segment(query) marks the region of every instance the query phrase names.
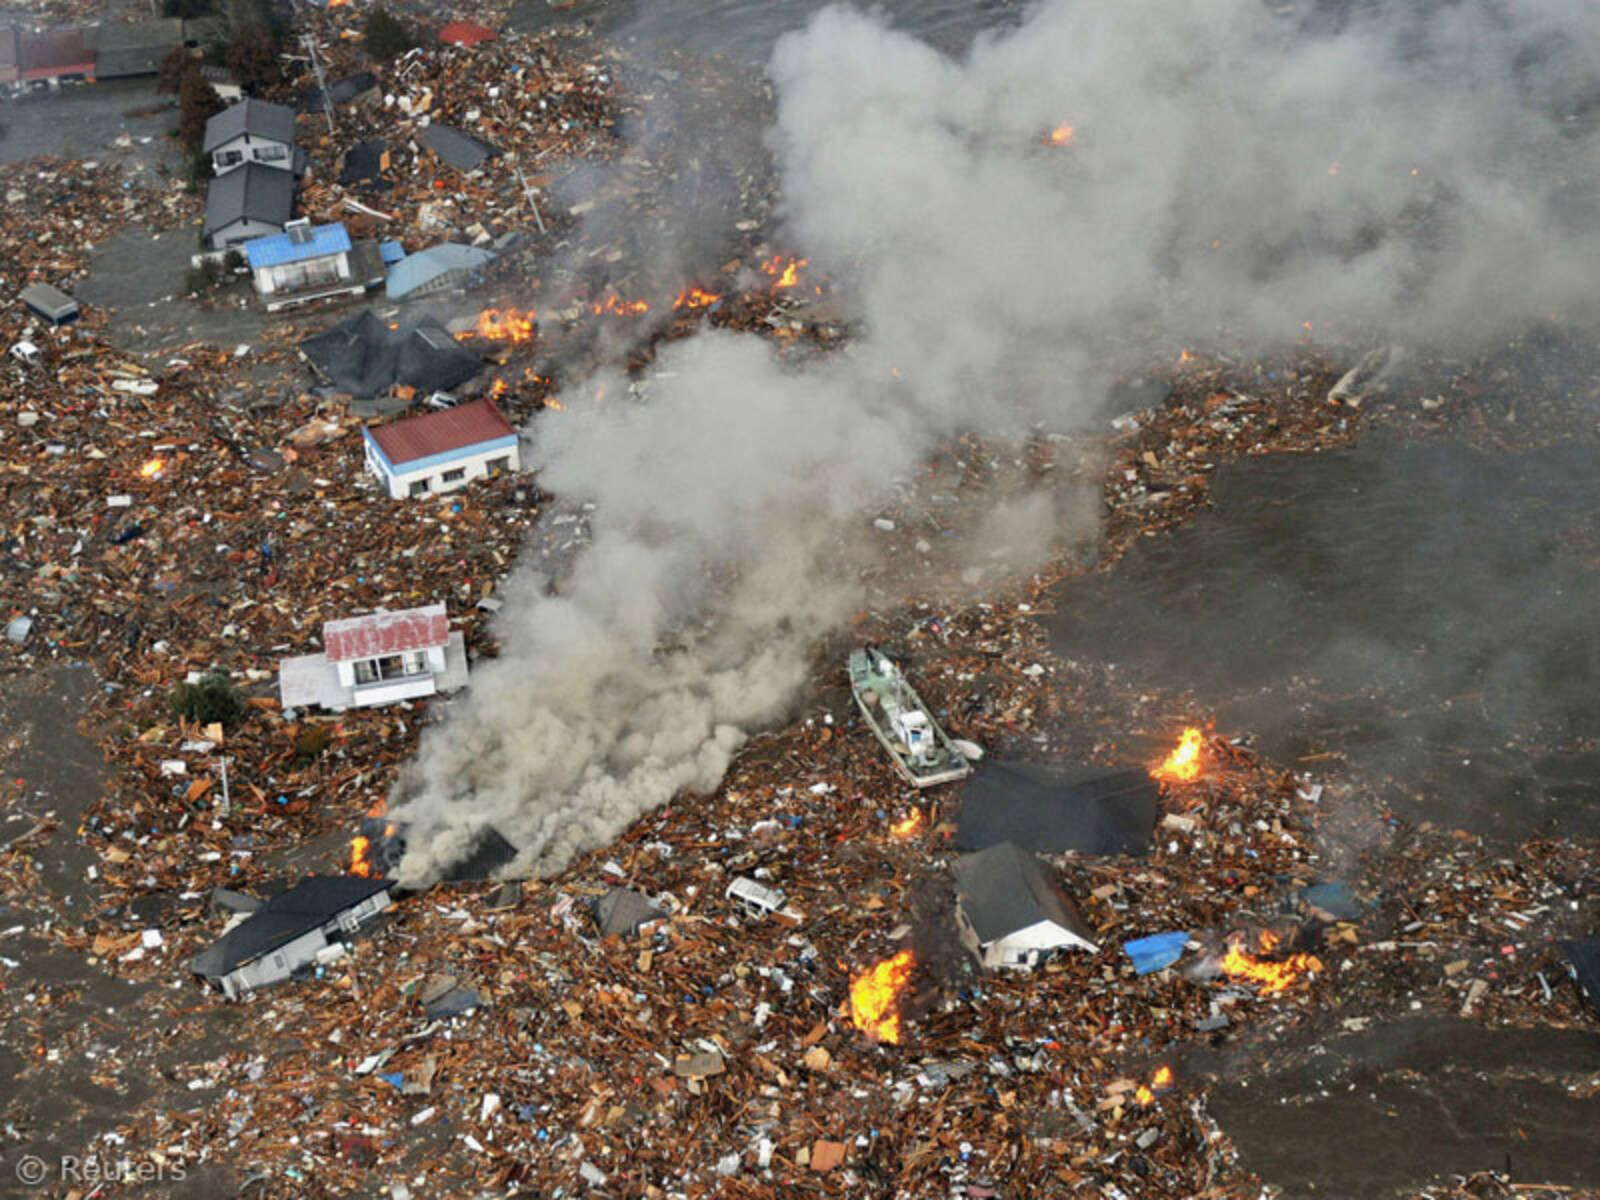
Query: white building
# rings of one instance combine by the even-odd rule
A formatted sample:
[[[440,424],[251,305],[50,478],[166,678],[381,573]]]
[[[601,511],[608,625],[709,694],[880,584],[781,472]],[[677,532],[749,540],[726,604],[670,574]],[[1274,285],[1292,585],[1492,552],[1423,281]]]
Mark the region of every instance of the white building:
[[[251,161],[293,173],[296,167],[295,114],[293,109],[248,97],[214,116],[207,122],[202,150],[212,159],[214,172],[220,176]]]
[[[987,968],[1032,969],[1055,952],[1067,948],[1098,949],[1077,909],[1039,859],[1011,842],[1003,842],[979,852],[961,856],[955,867],[957,886],[957,923],[965,942]]]
[[[520,469],[517,433],[492,402],[486,398],[443,410],[363,430],[368,467],[384,484],[391,497],[398,499],[447,493],[466,486],[471,480]]]
[[[383,705],[459,688],[467,683],[467,666],[463,634],[450,630],[445,605],[439,603],[409,610],[386,611],[323,623],[323,653],[285,659],[280,665],[280,698],[285,709],[318,706],[332,710]]]

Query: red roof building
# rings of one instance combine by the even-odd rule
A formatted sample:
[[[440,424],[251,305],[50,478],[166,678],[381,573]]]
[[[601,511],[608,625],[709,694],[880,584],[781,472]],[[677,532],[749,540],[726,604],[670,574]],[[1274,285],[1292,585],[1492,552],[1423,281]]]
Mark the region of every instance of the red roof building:
[[[0,83],[13,83],[18,81],[20,76],[20,37],[16,26],[8,25],[0,28]]]
[[[82,33],[78,29],[21,34],[19,59],[20,65],[19,78],[23,81],[43,80],[78,75],[93,76],[95,68],[94,58],[85,45]]]
[[[471,21],[455,21],[445,25],[438,31],[438,39],[443,44],[453,44],[467,46],[474,46],[484,42],[496,40],[498,35],[493,29]]]
[[[490,399],[485,398],[451,408],[369,429],[368,434],[392,466],[398,467],[436,456],[456,453],[484,443],[515,436],[515,430]]]
[[[332,663],[374,659],[444,647],[449,639],[448,620],[444,603],[437,603],[419,608],[390,612],[379,612],[363,616],[326,622],[323,627],[325,658]]]

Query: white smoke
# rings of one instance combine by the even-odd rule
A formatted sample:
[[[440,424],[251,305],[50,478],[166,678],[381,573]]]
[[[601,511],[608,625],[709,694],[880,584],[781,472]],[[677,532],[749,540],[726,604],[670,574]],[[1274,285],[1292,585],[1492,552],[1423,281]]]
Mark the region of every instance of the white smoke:
[[[780,718],[805,680],[807,646],[835,625],[855,597],[848,526],[868,501],[956,430],[1014,435],[1039,420],[1066,427],[1087,410],[1090,363],[1134,342],[1285,341],[1314,330],[1435,341],[1486,335],[1553,312],[1590,316],[1598,235],[1590,187],[1598,172],[1587,69],[1600,49],[1600,16],[1581,0],[1512,0],[1361,7],[1329,29],[1253,0],[1054,2],[956,60],[851,9],[829,9],[777,46],[770,69],[779,100],[774,146],[793,243],[841,284],[865,326],[847,354],[787,367],[757,338],[710,333],[662,353],[649,398],[636,402],[616,380],[597,406],[591,384],[532,429],[544,488],[593,505],[592,542],[556,595],[540,576],[515,580],[499,627],[503,657],[483,667],[397,786],[395,814],[413,827],[402,878],[432,879],[486,822],[522,849],[521,869],[552,872],[684,789],[714,788],[747,731]],[[1018,544],[1046,544],[1046,531],[1031,528]],[[1031,526],[1049,507],[1024,503]]]

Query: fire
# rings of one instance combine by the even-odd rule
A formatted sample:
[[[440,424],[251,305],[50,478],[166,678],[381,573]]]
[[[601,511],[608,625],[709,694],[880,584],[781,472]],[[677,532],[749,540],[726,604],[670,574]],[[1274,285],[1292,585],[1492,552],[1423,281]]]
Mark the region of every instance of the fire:
[[[139,476],[148,479],[154,479],[159,477],[165,469],[165,461],[160,458],[154,458],[145,462],[139,469]]]
[[[1148,1106],[1153,1103],[1157,1095],[1166,1090],[1172,1085],[1174,1077],[1172,1069],[1168,1066],[1161,1066],[1154,1074],[1149,1085],[1140,1085],[1135,1092],[1135,1100],[1142,1106]]]
[[[907,984],[915,964],[914,954],[907,948],[852,979],[850,987],[850,1015],[852,1023],[875,1040],[898,1044],[900,1040],[901,1022],[898,1006],[899,997]]]
[[[895,838],[909,838],[913,836],[921,829],[923,822],[923,815],[920,809],[914,809],[911,814],[902,820],[891,825],[890,832]]]
[[[543,402],[546,409],[557,411],[566,411],[566,406],[555,397],[547,397]]]
[[[1075,131],[1072,125],[1063,122],[1057,126],[1046,135],[1045,140],[1048,145],[1069,146],[1074,143]]]
[[[488,309],[479,313],[474,329],[457,334],[458,340],[467,340],[475,337],[518,344],[532,340],[537,314],[534,310],[521,310],[514,307]]]
[[[1182,349],[1178,362],[1183,363],[1188,363],[1194,359],[1194,355],[1189,348]]]
[[[648,311],[650,307],[649,302],[642,300],[624,300],[614,291],[601,302],[592,305],[592,311],[597,315],[608,314],[626,316],[640,315]]]
[[[495,379],[490,391],[490,395],[491,399],[497,399],[502,397],[509,391],[509,386],[504,378]]]
[[[369,838],[358,834],[351,841],[351,859],[349,867],[349,874],[371,878],[374,864],[368,856],[371,844]]]
[[[674,301],[672,306],[674,310],[687,309],[691,311],[702,308],[707,308],[721,299],[721,295],[710,293],[697,286],[689,286],[682,290]]]
[[[1203,766],[1204,737],[1198,727],[1188,727],[1183,732],[1179,744],[1152,773],[1158,780],[1177,783],[1191,782],[1200,776]]]
[[[771,288],[775,291],[790,288],[796,285],[800,271],[810,264],[808,259],[775,254],[759,264],[760,271],[775,278]]]
[[[1242,937],[1231,940],[1221,964],[1223,970],[1230,978],[1256,983],[1263,995],[1277,994],[1287,989],[1307,974],[1321,972],[1324,966],[1315,955],[1301,953],[1276,961],[1261,958],[1244,949]],[[1269,931],[1264,931],[1259,935],[1258,948],[1264,955],[1273,953],[1281,940]]]

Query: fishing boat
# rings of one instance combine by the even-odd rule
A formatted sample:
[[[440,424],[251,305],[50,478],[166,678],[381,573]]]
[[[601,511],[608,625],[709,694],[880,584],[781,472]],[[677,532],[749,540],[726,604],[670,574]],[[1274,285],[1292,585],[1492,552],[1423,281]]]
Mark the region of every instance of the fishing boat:
[[[916,787],[927,787],[964,778],[973,770],[966,756],[938,725],[896,664],[870,645],[849,655],[849,672],[853,696],[872,730],[888,752],[899,774]]]

